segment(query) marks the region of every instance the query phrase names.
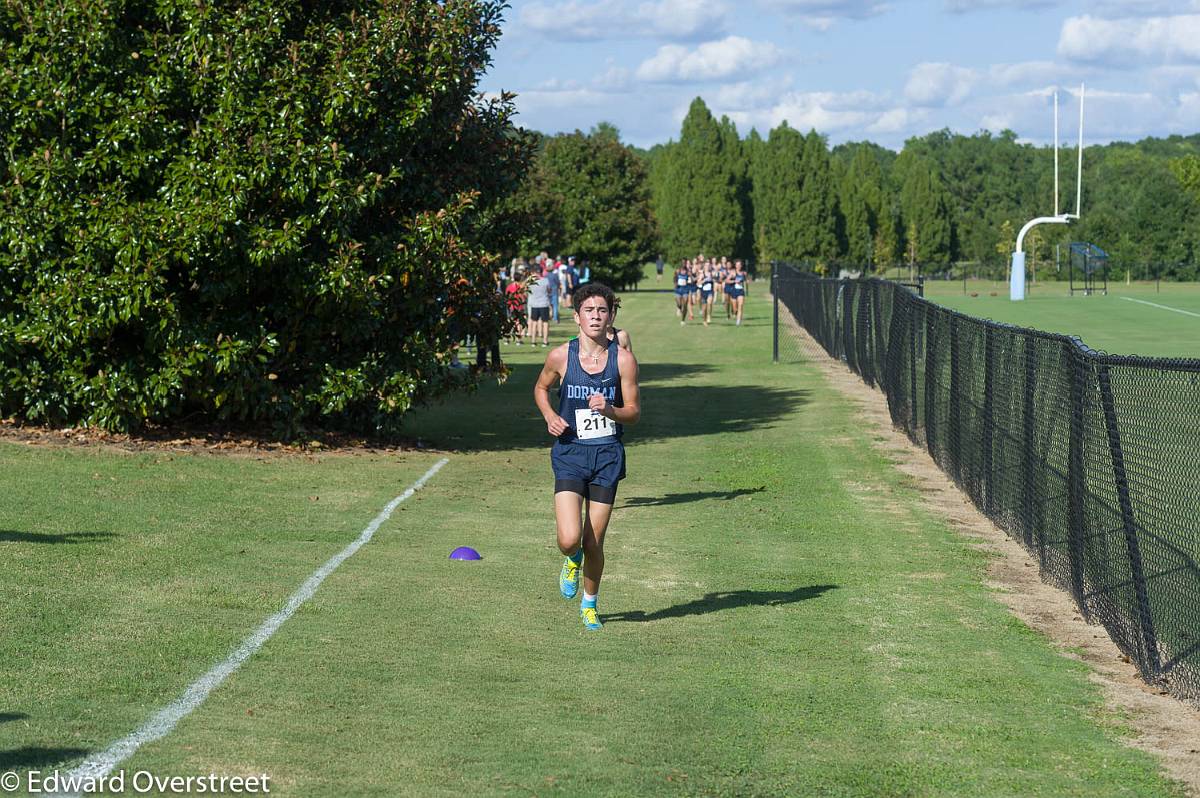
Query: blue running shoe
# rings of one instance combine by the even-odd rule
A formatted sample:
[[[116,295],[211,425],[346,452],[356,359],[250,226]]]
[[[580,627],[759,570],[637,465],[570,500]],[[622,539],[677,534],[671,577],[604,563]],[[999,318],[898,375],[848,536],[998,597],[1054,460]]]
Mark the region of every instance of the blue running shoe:
[[[577,595],[580,579],[581,563],[576,563],[569,557],[565,557],[560,573],[559,585],[562,596],[567,599],[572,599]]]
[[[598,616],[596,606],[583,605],[580,610],[580,614],[586,629],[591,630],[599,630],[603,627]]]

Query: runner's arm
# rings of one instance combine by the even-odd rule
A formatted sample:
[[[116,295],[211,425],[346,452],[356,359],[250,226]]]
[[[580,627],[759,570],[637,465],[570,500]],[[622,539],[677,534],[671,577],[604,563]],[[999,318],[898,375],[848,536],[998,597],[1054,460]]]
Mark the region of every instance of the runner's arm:
[[[567,345],[559,345],[548,354],[543,368],[534,386],[534,397],[535,403],[546,422],[549,434],[558,437],[570,427],[555,410],[550,403],[549,390],[559,381],[566,368]]]
[[[623,407],[616,407],[603,398],[602,394],[593,394],[589,399],[589,406],[597,412],[624,425],[636,424],[640,418],[640,397],[638,383],[638,364],[632,353],[618,347],[618,365],[621,377]]]

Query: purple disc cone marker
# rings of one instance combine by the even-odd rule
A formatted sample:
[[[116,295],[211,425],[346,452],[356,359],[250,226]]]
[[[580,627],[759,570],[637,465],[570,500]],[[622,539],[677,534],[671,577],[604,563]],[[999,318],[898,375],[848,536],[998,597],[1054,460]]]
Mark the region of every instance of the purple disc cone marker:
[[[468,546],[460,546],[451,552],[450,559],[459,560],[478,560],[482,559],[481,555],[474,549]]]

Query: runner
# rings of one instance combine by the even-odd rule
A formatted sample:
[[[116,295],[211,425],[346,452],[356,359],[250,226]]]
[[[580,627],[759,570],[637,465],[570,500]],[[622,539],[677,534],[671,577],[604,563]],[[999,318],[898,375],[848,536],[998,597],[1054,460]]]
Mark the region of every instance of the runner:
[[[607,337],[609,341],[615,340],[622,349],[632,353],[631,339],[627,330],[621,329],[615,327],[615,319],[619,310],[620,302],[619,298],[614,300],[612,314],[607,332]]]
[[[685,313],[690,297],[690,290],[688,286],[689,275],[688,274],[688,261],[685,259],[681,265],[675,272],[674,276],[675,288],[675,299],[677,312],[682,327],[685,323]]]
[[[736,325],[740,326],[742,322],[744,301],[746,294],[747,277],[741,260],[736,260],[734,264],[734,270],[731,274],[730,287],[729,291],[736,317]]]
[[[606,336],[615,300],[612,289],[594,282],[580,288],[572,297],[578,337],[551,350],[533,391],[535,402],[546,422],[548,433],[557,437],[550,454],[555,477],[554,497],[558,545],[566,558],[559,572],[560,594],[569,599],[577,595],[581,569],[584,592],[579,613],[587,630],[601,629],[596,603],[604,566],[603,542],[611,515],[618,482],[625,476],[625,454],[621,440],[623,425],[636,423],[640,417],[637,359]],[[552,408],[548,391],[557,382],[559,386],[558,408]]]
[[[699,301],[698,270],[703,260],[701,258],[694,261],[688,271],[687,282],[688,297],[687,306],[687,319],[694,322],[694,310]]]
[[[709,326],[711,320],[714,298],[715,275],[711,266],[706,266],[702,273],[699,281],[699,285],[701,294],[701,302],[703,311],[702,316],[704,326]]]

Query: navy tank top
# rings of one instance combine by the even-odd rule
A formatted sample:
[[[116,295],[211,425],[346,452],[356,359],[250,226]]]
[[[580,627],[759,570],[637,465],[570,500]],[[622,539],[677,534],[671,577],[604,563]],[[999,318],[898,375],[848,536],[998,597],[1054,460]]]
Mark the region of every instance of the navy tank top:
[[[618,360],[619,346],[615,339],[609,342],[607,362],[604,370],[594,375],[586,372],[579,363],[579,339],[575,338],[569,341],[566,372],[559,387],[559,400],[558,413],[570,427],[557,439],[561,443],[575,443],[589,445],[599,445],[619,441],[623,432],[622,425],[591,410],[588,404],[588,396],[602,392],[612,406],[623,407]]]

